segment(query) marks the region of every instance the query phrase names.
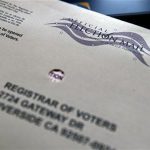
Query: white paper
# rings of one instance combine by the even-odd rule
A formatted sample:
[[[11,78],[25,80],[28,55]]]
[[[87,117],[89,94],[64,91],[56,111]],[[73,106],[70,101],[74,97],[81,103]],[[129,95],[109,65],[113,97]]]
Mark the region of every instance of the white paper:
[[[99,150],[150,150],[150,145],[149,141],[150,137],[150,123],[149,119],[150,109],[150,83],[149,79],[150,75],[150,31],[146,29],[93,12],[65,3],[58,1],[10,1],[0,0],[0,80],[0,150]]]

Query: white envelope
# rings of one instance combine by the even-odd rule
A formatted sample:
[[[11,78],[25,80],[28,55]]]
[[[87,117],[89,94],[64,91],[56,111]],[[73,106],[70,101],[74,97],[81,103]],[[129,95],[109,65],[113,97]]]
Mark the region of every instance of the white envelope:
[[[121,21],[62,2],[58,1],[22,1],[0,0],[0,85],[0,150],[150,150],[150,122],[149,118],[150,110],[150,37],[150,30]]]

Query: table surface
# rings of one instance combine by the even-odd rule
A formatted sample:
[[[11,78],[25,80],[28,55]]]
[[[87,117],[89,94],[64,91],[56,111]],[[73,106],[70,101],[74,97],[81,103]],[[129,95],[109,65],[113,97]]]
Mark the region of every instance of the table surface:
[[[90,5],[92,10],[108,15],[115,16],[127,15],[136,14],[146,14],[150,13],[150,0],[84,0],[85,1],[83,2],[88,2]],[[84,1],[82,0],[63,0],[64,1],[71,3],[76,3]]]

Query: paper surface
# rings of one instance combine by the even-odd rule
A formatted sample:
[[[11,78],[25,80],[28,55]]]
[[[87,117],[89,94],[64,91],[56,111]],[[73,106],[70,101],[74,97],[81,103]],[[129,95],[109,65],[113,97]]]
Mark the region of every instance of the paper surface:
[[[127,23],[71,5],[57,1],[46,2],[16,1],[5,1],[0,0],[0,80],[0,150],[80,150],[150,150],[150,145],[149,141],[150,137],[150,123],[149,119],[150,109],[150,83],[149,79],[150,75],[150,31],[146,29]]]

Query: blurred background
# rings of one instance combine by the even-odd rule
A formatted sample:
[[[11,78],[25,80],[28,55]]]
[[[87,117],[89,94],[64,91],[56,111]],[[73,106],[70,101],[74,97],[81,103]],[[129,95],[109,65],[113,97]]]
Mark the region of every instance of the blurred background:
[[[82,7],[88,9],[116,18],[144,27],[150,29],[150,22],[149,24],[150,16],[150,0],[61,0],[76,5],[77,5],[80,7]]]

